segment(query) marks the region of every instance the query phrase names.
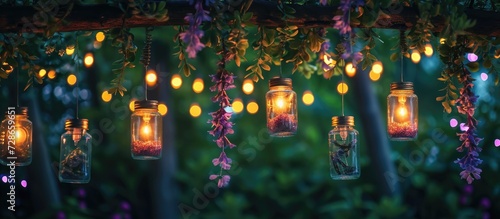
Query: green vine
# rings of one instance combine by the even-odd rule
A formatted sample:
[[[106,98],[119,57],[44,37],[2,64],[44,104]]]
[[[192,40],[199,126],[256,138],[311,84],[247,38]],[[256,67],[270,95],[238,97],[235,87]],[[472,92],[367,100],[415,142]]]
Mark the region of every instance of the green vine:
[[[379,39],[380,41],[380,37],[374,32],[372,28],[371,28],[360,30],[358,36],[362,41],[366,42],[366,44],[360,52],[361,52],[363,56],[362,65],[362,70],[365,70],[375,62],[379,60],[370,52],[376,45],[375,39]]]
[[[265,27],[259,26],[257,34],[258,38],[254,42],[252,45],[253,49],[257,51],[257,62],[254,64],[247,67],[246,71],[250,71],[244,78],[251,77],[253,81],[257,82],[259,79],[264,79],[262,72],[261,70],[270,71],[271,67],[269,66],[273,63],[273,59],[269,52],[270,52],[271,47],[275,42],[275,38],[277,31]]]
[[[184,32],[184,27],[179,25],[178,32],[175,37],[173,41],[177,43],[176,47],[178,51],[172,55],[177,56],[178,56],[179,62],[178,66],[179,70],[179,73],[183,72],[183,73],[186,77],[191,75],[191,70],[196,70],[196,68],[191,64],[188,61],[187,55],[185,53],[185,49],[184,44],[180,38],[179,35],[180,33]]]
[[[109,32],[112,38],[112,45],[119,48],[117,52],[123,56],[112,64],[116,66],[112,71],[116,76],[111,82],[111,88],[107,91],[111,94],[119,93],[122,97],[127,89],[123,86],[124,78],[126,69],[135,68],[135,64],[132,63],[135,61],[135,55],[137,51],[137,47],[134,43],[134,35],[131,33],[129,28],[121,27],[123,28],[113,29]]]

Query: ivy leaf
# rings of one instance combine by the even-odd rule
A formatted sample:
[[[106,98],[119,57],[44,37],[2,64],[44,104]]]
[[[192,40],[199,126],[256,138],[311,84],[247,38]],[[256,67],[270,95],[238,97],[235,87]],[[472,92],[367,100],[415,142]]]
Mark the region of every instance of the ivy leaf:
[[[452,109],[448,102],[444,101],[446,102],[442,102],[442,104],[444,108],[444,109],[448,114],[451,113]]]
[[[398,53],[394,53],[390,56],[390,60],[394,62],[398,60],[399,56],[399,54]]]
[[[445,98],[445,96],[439,96],[441,97],[436,97],[436,101],[440,102],[444,100]]]

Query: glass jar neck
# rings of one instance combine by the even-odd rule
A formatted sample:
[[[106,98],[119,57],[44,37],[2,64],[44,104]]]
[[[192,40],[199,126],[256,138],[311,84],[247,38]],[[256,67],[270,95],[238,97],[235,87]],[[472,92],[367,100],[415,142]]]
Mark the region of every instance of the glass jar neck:
[[[290,86],[280,85],[276,86],[271,86],[269,89],[273,91],[287,91],[292,90]]]
[[[414,90],[410,89],[412,90],[408,89],[393,89],[395,90],[391,90],[391,94],[409,95],[414,94]]]
[[[158,112],[158,109],[150,108],[139,108],[141,109],[137,109],[133,112],[136,113],[140,113],[138,114],[145,113],[153,113]]]

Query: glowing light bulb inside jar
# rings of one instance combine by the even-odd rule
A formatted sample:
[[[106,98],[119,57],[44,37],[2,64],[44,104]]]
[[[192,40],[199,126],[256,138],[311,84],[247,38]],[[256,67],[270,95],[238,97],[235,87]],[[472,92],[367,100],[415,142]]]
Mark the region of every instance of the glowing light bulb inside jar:
[[[27,133],[25,129],[21,127],[16,127],[15,133],[16,141],[16,146],[20,145],[24,145],[27,139]]]
[[[158,101],[148,100],[144,101],[135,101],[134,106],[135,110],[131,117],[132,127],[131,151],[133,159],[144,160],[161,159],[162,144],[161,137],[161,115],[158,111]]]
[[[413,91],[413,84],[410,82],[396,82],[391,84],[391,93],[388,97],[388,135],[391,140],[402,141],[412,140],[415,139],[418,131],[417,125],[418,121],[417,108],[418,105],[417,98]]]
[[[72,132],[72,139],[75,145],[76,146],[80,140],[81,138],[83,133],[83,129],[81,128],[74,128]]]
[[[292,89],[292,82],[290,78],[285,78],[275,77],[270,80],[269,83],[270,90],[266,93],[267,109],[266,107],[267,117],[267,124],[268,130],[271,136],[280,137],[285,137],[292,136],[296,133],[297,129],[296,102],[296,93]]]

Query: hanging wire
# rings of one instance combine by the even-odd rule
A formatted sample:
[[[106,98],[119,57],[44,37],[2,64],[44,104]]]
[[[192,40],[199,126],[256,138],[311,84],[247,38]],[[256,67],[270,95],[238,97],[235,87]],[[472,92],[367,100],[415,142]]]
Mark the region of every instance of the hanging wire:
[[[143,48],[143,51],[142,56],[140,62],[143,64],[144,68],[144,88],[145,100],[147,100],[148,99],[147,94],[147,82],[146,78],[148,67],[150,63],[151,58],[151,54],[152,36],[151,32],[154,28],[152,27],[149,27],[145,28],[145,44]]]
[[[79,74],[79,65],[80,59],[79,61],[80,56],[79,53],[79,49],[78,36],[76,37],[75,50],[75,57],[74,59],[76,67],[76,88],[77,93],[76,106],[76,119],[79,119],[79,91],[80,93],[79,84],[79,78],[78,80]]]
[[[279,70],[280,78],[282,77],[283,71],[282,72],[283,59],[285,51],[285,44],[286,36],[282,33],[281,32],[282,37],[282,41],[280,43],[281,54],[280,57],[280,65]]]
[[[18,55],[18,62],[17,66],[18,64],[16,71],[16,107],[20,108],[19,107],[19,75],[20,69],[19,71],[21,64],[21,58],[19,54]]]
[[[400,63],[401,66],[400,75],[401,82],[403,82],[403,73],[404,53],[405,53],[407,48],[406,47],[405,38],[405,34],[404,30],[400,30],[400,47],[401,51],[400,58],[401,58]]]
[[[342,116],[344,116],[344,92],[345,94],[344,89],[344,85],[345,87],[344,80],[344,73],[342,70],[341,79],[341,104]]]

